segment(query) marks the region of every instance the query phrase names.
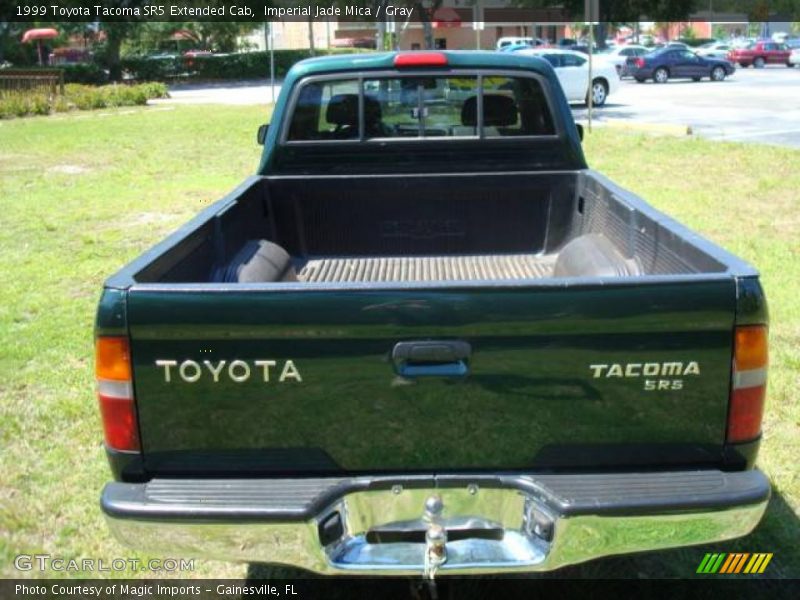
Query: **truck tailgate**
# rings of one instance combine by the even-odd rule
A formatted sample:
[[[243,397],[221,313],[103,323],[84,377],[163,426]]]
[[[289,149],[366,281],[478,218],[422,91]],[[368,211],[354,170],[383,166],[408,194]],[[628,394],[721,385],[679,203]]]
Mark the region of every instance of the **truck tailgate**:
[[[438,284],[379,289],[355,286],[325,289],[288,285],[280,289],[262,287],[135,285],[129,290],[127,306],[136,399],[146,469],[152,474],[216,476],[250,474],[545,469],[719,464],[724,442],[736,293],[734,278],[722,276],[666,277],[615,284],[586,282],[570,286],[552,282],[520,285]]]

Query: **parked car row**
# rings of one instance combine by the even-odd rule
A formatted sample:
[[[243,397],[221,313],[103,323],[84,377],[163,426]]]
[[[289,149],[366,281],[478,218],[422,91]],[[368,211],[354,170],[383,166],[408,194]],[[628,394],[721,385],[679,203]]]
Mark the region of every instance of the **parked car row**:
[[[791,49],[785,44],[766,40],[762,40],[750,44],[744,47],[731,49],[727,57],[730,62],[739,64],[740,67],[746,68],[752,65],[756,68],[762,68],[769,64],[784,64],[790,67],[794,65],[790,61]]]
[[[520,46],[535,47],[544,45],[548,45],[546,41],[538,38],[511,36],[499,38],[496,44],[496,50],[509,51],[511,48]]]
[[[723,81],[735,72],[736,65],[761,67],[767,64],[785,64],[791,67],[800,64],[800,48],[789,50],[786,44],[765,40],[739,45],[717,41],[705,43],[696,50],[681,42],[669,42],[656,49],[634,44],[621,45],[599,51],[594,55],[591,80],[589,74],[589,59],[577,46],[567,49],[556,48],[541,40],[530,38],[503,38],[501,51],[543,58],[551,64],[569,101],[589,103],[590,96],[594,106],[604,106],[609,95],[615,92],[620,79],[630,76],[640,83],[650,80],[662,84],[672,79],[689,79],[700,81],[705,78],[715,82]]]
[[[595,107],[604,105],[609,95],[617,89],[619,78],[618,74],[612,64],[601,61],[593,65],[591,85],[589,79],[589,62],[588,57],[579,52],[570,50],[562,50],[554,48],[528,48],[517,51],[518,54],[539,57],[544,59],[552,65],[569,102],[589,102],[589,95]]]
[[[732,44],[721,42],[711,42],[700,46],[697,50],[696,54],[703,57],[721,59],[727,59],[729,53],[733,48]]]
[[[701,56],[688,50],[668,47],[639,57],[629,57],[626,62],[626,69],[638,83],[644,83],[648,78],[657,83],[665,83],[672,78],[690,78],[699,82],[704,76],[714,81],[722,81],[734,72],[735,68],[732,63],[726,60]]]
[[[596,56],[599,62],[605,62],[613,66],[620,78],[624,77],[628,74],[626,70],[627,59],[643,56],[652,50],[644,46],[632,44],[627,45],[616,46],[600,52]]]

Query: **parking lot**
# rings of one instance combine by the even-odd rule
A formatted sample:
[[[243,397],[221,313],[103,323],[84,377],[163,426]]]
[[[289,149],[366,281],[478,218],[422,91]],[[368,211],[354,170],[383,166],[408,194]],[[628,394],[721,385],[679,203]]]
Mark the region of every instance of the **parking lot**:
[[[800,147],[800,68],[788,68],[784,66],[771,66],[763,69],[739,69],[729,78],[722,82],[682,80],[672,80],[664,84],[656,84],[651,81],[640,84],[629,78],[624,79],[616,94],[610,95],[606,105],[593,113],[596,123],[624,122],[646,129],[651,124],[655,131],[685,132],[689,126],[693,134],[712,139],[773,144]],[[587,109],[575,104],[573,109],[576,119],[585,123]]]
[[[672,80],[663,85],[649,81],[640,85],[630,78],[624,79],[615,94],[610,95],[606,105],[594,112],[594,122],[600,124],[623,122],[643,130],[684,134],[689,127],[694,135],[721,140],[764,143],[800,147],[800,68],[788,68],[784,66],[771,66],[761,69],[739,69],[724,82]],[[268,81],[251,81],[180,85],[170,89],[171,99],[154,102],[158,103],[251,105],[268,104],[273,97]],[[582,105],[573,105],[573,112],[579,122],[586,123],[587,109]],[[275,97],[281,89],[279,84],[275,86]]]

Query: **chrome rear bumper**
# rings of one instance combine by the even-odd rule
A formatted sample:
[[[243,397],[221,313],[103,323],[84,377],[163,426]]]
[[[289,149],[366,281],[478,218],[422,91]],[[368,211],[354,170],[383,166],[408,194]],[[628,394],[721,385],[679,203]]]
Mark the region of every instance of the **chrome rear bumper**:
[[[485,573],[550,570],[603,556],[719,541],[746,535],[756,526],[765,511],[770,492],[769,482],[759,470],[730,473],[714,471],[572,475],[425,476],[263,480],[155,480],[145,484],[111,483],[104,488],[101,504],[115,536],[129,546],[144,550],[226,560],[280,563],[326,574],[421,574],[435,564],[438,573]]]

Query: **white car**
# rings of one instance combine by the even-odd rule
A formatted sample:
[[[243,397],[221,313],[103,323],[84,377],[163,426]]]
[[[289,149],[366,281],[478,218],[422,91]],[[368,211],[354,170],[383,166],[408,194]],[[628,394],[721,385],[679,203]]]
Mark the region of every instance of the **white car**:
[[[501,37],[496,44],[496,49],[499,50],[510,46],[523,45],[531,46],[532,47],[539,46],[545,43],[544,41],[538,38],[510,36],[508,37]]]
[[[728,53],[734,47],[730,44],[717,42],[712,42],[701,46],[697,49],[696,54],[703,57],[723,59],[727,59]]]
[[[573,51],[552,49],[531,49],[518,50],[515,54],[538,57],[547,60],[554,68],[559,81],[569,102],[574,103],[580,102],[588,103],[589,94],[591,89],[593,106],[602,106],[609,95],[615,92],[619,83],[619,77],[614,67],[606,61],[593,61],[592,86],[589,85],[589,64],[588,55]]]
[[[621,78],[625,76],[625,65],[628,57],[638,57],[648,53],[650,49],[644,46],[632,44],[616,46],[605,51],[595,54],[595,58],[599,61],[604,61],[612,65]]]
[[[800,48],[796,48],[792,50],[789,59],[788,64],[792,66],[800,65]]]

